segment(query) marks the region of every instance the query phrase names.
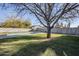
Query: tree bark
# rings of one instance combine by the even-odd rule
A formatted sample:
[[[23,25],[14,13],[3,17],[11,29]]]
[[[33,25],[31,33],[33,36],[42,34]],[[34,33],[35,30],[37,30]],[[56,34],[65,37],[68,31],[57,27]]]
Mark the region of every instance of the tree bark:
[[[51,28],[49,26],[47,29],[47,38],[51,38]]]

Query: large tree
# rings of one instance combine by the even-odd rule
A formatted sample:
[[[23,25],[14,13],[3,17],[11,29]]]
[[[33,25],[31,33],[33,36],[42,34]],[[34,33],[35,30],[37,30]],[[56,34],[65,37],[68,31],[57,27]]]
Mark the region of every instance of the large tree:
[[[51,36],[51,30],[59,20],[65,19],[69,20],[67,19],[72,19],[78,16],[79,10],[78,11],[79,7],[78,9],[79,5],[79,4],[75,3],[55,3],[57,4],[53,3],[21,3],[17,4],[9,4],[15,6],[15,10],[16,9],[19,11],[17,12],[22,14],[23,13],[27,14],[27,12],[30,14],[34,15],[37,19],[38,21],[39,19],[39,21],[43,26],[47,28],[47,38],[50,38]]]

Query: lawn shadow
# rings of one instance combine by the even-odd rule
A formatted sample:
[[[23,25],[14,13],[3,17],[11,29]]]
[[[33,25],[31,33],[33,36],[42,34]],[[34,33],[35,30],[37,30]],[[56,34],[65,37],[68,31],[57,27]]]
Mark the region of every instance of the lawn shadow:
[[[41,56],[43,54],[43,55],[47,56],[45,55],[47,54],[50,56],[51,53],[54,54],[52,51],[55,51],[56,56],[79,56],[79,37],[71,36],[60,36],[62,37],[53,38],[56,40],[51,40],[42,42],[30,43],[26,45],[26,44],[20,48],[17,52],[13,53],[12,56]],[[27,39],[27,36],[25,37],[19,37],[16,39],[20,40],[20,38],[23,39],[23,38]],[[47,51],[48,47],[49,48],[53,49],[49,52],[49,50],[47,53],[46,51]],[[32,38],[34,39],[34,37],[29,37],[31,36],[28,37],[31,41]],[[46,54],[44,54],[42,53],[45,53],[45,51],[46,53]],[[16,40],[15,38],[14,40]],[[51,56],[53,56],[52,54]],[[36,37],[35,38],[36,40]]]
[[[72,56],[79,56],[79,37],[73,36],[62,36],[57,38],[55,38],[57,39],[52,42],[54,43],[52,43],[55,48],[55,50],[57,54],[57,55],[61,55]]]
[[[45,41],[46,42],[36,43],[34,44],[33,42],[32,44],[29,44],[21,48],[20,50],[15,53],[15,54],[13,54],[13,56],[41,56],[43,54],[43,56],[50,56],[51,53],[51,56],[59,56],[60,55],[60,56],[64,56],[64,54],[63,54],[63,49],[57,46],[55,46],[55,43],[53,43],[53,41]],[[47,52],[47,55],[45,54],[44,54],[48,48],[51,48],[53,50],[49,52]],[[52,53],[52,51],[56,51]],[[56,43],[57,44],[57,43]]]
[[[45,37],[41,37],[37,36],[28,35],[26,36],[19,36],[11,38],[8,38],[0,39],[0,43],[5,42],[9,42],[21,40],[34,40],[45,39]]]
[[[40,56],[42,52],[43,53],[48,49],[46,48],[51,48],[52,50],[53,51],[54,50],[57,56],[78,56],[79,54],[79,37],[65,36],[61,36],[63,37],[56,38],[56,40],[53,40],[39,43],[34,44],[33,42],[33,44],[29,44],[25,46],[18,51],[14,54],[12,55],[17,56]],[[49,51],[48,53],[50,56],[50,53],[53,53],[51,52],[49,53]]]
[[[45,44],[48,42],[40,42],[42,43],[37,43],[29,44],[25,46],[18,51],[14,54],[12,55],[15,56],[39,56],[46,51],[47,48],[49,48],[49,45]]]

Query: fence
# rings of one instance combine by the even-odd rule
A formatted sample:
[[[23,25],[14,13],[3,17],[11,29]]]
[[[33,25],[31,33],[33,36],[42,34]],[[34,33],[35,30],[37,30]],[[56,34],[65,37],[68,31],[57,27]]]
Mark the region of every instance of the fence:
[[[69,34],[73,34],[78,35],[79,33],[79,28],[54,28],[50,31],[53,33],[58,33]],[[45,28],[40,28],[38,29],[36,29],[38,30],[36,31],[47,32],[47,29]]]

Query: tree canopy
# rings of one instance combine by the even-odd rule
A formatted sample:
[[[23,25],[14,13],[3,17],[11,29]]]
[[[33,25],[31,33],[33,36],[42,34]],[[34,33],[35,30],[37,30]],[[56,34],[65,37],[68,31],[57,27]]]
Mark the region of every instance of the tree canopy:
[[[1,27],[12,28],[29,28],[31,26],[31,22],[27,20],[25,20],[14,18],[10,18],[8,19],[1,24]]]

